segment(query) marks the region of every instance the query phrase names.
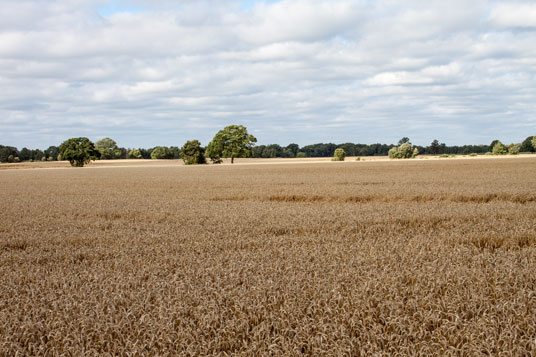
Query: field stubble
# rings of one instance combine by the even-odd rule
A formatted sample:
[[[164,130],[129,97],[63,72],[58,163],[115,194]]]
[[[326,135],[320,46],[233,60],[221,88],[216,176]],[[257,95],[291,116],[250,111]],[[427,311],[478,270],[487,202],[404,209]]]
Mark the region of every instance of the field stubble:
[[[230,354],[259,355],[431,355],[534,355],[536,351],[536,175],[536,159],[371,163],[201,167],[129,167],[114,169],[7,170],[0,172],[0,355],[30,354],[51,355],[70,353],[74,355],[130,354],[191,355]]]

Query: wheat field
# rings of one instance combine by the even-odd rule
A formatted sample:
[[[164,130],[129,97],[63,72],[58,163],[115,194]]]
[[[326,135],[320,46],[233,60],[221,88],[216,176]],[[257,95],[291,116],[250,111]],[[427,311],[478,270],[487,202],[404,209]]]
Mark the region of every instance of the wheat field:
[[[536,158],[434,161],[314,163],[298,165],[149,166],[65,169],[0,170],[0,355],[77,355],[91,356],[114,355],[312,355],[316,356],[477,355],[531,356],[536,353]]]

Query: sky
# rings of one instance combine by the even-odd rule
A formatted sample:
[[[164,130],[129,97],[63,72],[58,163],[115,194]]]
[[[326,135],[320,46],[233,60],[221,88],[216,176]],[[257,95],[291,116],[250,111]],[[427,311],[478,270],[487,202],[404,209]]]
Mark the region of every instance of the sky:
[[[0,0],[0,145],[46,149],[71,137],[85,136],[95,141],[108,136],[124,147],[182,146],[186,140],[199,139],[205,146],[220,128],[234,124],[245,125],[261,144],[304,145],[322,142],[395,143],[402,137],[409,137],[414,144],[429,145],[434,138],[449,145],[488,144],[495,138],[506,144],[519,142],[536,133],[536,1],[440,0],[287,0],[273,1],[231,0]]]

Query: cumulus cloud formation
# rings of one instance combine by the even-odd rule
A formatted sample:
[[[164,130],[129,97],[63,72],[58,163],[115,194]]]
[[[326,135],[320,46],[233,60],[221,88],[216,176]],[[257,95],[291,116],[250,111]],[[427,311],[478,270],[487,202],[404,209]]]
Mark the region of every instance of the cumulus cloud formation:
[[[496,137],[507,143],[518,142],[536,133],[536,6],[532,1],[348,0],[283,0],[279,1],[213,0],[152,1],[134,0],[3,0],[0,4],[0,125],[0,144],[44,148],[74,136],[87,136],[95,140],[109,135],[125,147],[179,145],[196,137],[206,144],[218,129],[230,124],[244,124],[264,143],[362,142],[396,142],[402,136],[410,136],[415,143],[426,145],[436,138],[449,144],[488,143]]]

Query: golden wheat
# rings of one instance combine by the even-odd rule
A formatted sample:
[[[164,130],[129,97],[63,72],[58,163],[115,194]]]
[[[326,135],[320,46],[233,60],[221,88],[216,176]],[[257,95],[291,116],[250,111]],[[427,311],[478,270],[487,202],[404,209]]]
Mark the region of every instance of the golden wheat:
[[[535,355],[536,347],[536,159],[519,159],[344,163],[193,167],[169,166],[0,171],[0,355],[303,355]]]

